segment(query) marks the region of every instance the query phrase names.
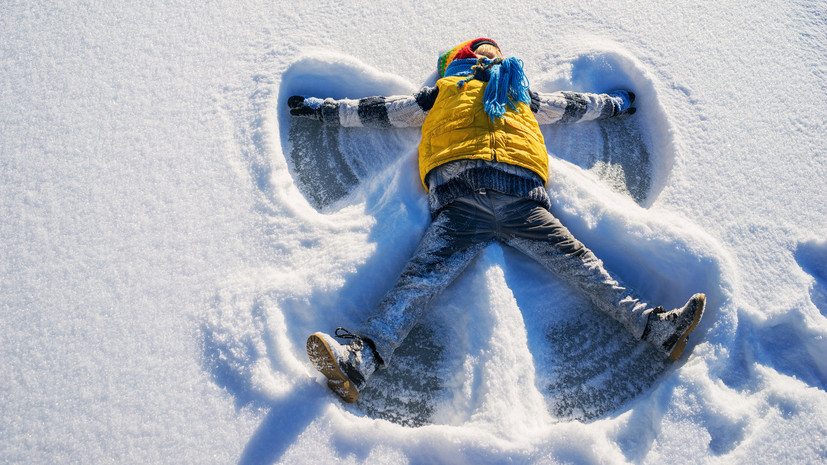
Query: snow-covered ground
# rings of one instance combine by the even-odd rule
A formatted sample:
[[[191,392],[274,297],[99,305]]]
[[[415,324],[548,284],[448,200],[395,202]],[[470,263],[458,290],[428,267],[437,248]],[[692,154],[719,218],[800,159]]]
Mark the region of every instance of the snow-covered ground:
[[[242,1],[232,2],[3,2],[0,10],[0,463],[664,463],[827,463],[827,88],[827,9],[822,1],[610,2],[602,1],[502,2]],[[355,405],[343,405],[305,359],[304,342],[310,332],[358,325],[393,282],[429,220],[416,169],[417,130],[338,130],[289,119],[284,102],[293,93],[343,97],[412,92],[433,80],[438,53],[478,35],[496,39],[507,54],[523,58],[534,90],[604,91],[625,86],[638,93],[638,113],[629,119],[544,128],[553,166],[549,190],[557,215],[619,275],[652,301],[674,307],[699,290],[709,295],[708,309],[683,359],[668,365],[533,262],[505,246],[490,246],[442,296]]]

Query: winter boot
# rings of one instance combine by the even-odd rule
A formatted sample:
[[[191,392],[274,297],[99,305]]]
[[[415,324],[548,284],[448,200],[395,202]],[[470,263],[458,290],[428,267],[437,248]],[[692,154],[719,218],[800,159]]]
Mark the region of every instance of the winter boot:
[[[667,312],[661,307],[655,308],[650,315],[642,339],[651,343],[661,352],[673,360],[678,360],[687,344],[689,334],[695,329],[702,315],[705,305],[706,296],[700,293],[693,295],[684,306]]]
[[[373,349],[358,336],[351,333],[343,328],[336,328],[335,336],[342,339],[352,339],[351,343],[341,344],[327,334],[319,332],[312,334],[307,341],[307,352],[310,360],[314,367],[328,379],[328,386],[346,402],[351,403],[355,402],[359,396],[359,392],[365,385],[368,378],[376,370],[376,359]]]

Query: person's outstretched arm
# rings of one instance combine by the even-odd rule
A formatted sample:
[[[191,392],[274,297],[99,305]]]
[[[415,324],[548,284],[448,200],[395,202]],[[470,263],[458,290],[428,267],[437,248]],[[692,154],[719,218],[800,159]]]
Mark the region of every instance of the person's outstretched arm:
[[[422,125],[428,112],[432,107],[438,93],[438,87],[425,87],[415,94],[410,96],[369,97],[357,99],[343,99],[335,100],[331,98],[323,99],[315,97],[293,96],[288,99],[290,114],[294,116],[316,119],[325,124],[337,126],[352,127],[386,128],[417,127]]]
[[[617,90],[606,94],[584,93],[563,91],[551,93],[530,92],[531,101],[530,106],[539,124],[570,123],[603,119],[625,114],[632,114],[637,110],[631,106],[635,98],[634,92],[624,90]]]

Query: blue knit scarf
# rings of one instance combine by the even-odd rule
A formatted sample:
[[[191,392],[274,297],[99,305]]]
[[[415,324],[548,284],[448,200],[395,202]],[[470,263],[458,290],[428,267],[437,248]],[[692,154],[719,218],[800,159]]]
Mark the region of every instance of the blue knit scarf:
[[[450,63],[446,69],[445,76],[469,76],[465,79],[460,81],[456,84],[461,87],[470,80],[477,79],[488,82],[483,98],[484,109],[493,122],[502,117],[509,107],[516,110],[515,102],[530,103],[530,97],[528,92],[529,82],[524,73],[522,60],[513,57],[491,60],[485,57],[477,59],[458,59]]]

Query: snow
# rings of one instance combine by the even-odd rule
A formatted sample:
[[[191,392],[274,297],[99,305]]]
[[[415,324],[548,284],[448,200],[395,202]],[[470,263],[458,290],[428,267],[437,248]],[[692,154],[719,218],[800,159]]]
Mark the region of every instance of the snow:
[[[827,264],[826,11],[822,2],[648,2],[560,1],[552,5],[517,0],[500,12],[501,3],[474,1],[459,8],[428,0],[416,2],[241,0],[231,4],[170,2],[4,2],[0,16],[0,293],[0,456],[4,463],[662,463],[822,463],[827,461]],[[627,120],[543,129],[552,158],[550,192],[556,215],[608,265],[650,300],[668,306],[680,305],[692,292],[707,292],[709,307],[682,360],[669,365],[606,319],[556,277],[507,246],[489,246],[443,295],[355,405],[342,405],[308,363],[303,345],[310,332],[358,325],[391,285],[430,220],[416,168],[417,130],[332,130],[290,120],[284,102],[293,93],[341,97],[411,92],[433,81],[437,55],[449,47],[475,36],[493,37],[508,54],[522,58],[534,89],[604,91],[623,86],[636,91],[638,113]]]

